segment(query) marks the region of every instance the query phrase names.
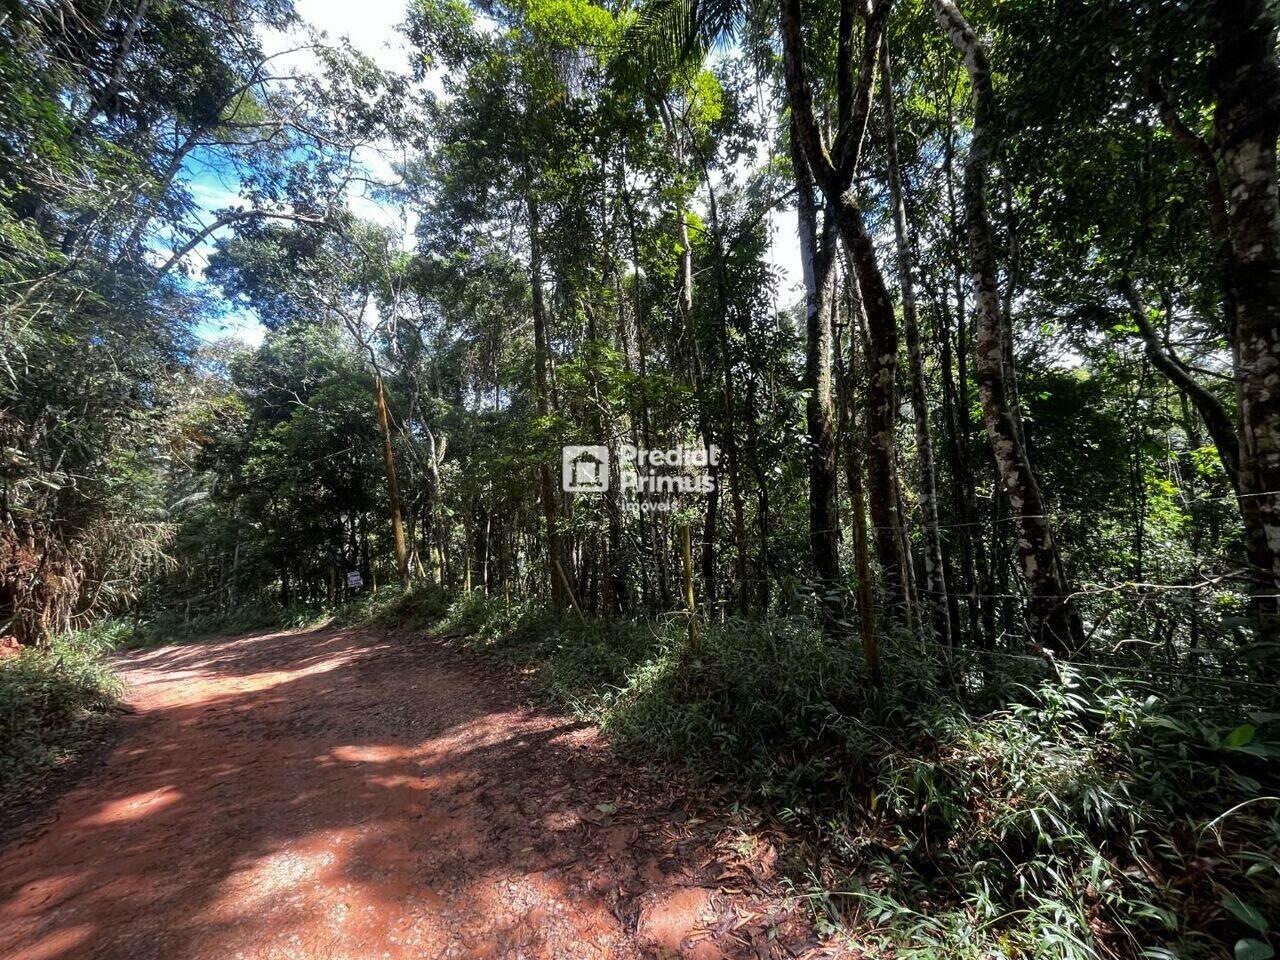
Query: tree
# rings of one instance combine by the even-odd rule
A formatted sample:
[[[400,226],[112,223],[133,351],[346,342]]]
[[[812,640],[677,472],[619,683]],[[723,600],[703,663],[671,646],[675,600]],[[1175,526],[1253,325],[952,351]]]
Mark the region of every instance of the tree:
[[[894,477],[894,440],[898,338],[897,318],[853,184],[858,169],[870,112],[881,42],[891,3],[880,0],[866,13],[860,64],[855,85],[850,39],[855,12],[852,1],[842,4],[839,36],[841,47],[836,82],[838,92],[835,141],[828,148],[814,113],[812,92],[804,57],[800,0],[785,0],[779,5],[786,85],[796,133],[812,174],[835,217],[841,240],[852,262],[870,330],[872,368],[868,380],[868,493],[877,555],[884,574],[890,604],[906,605],[907,597]]]
[[[291,323],[315,322],[340,325],[349,334],[359,354],[367,358],[374,382],[373,404],[380,433],[395,560],[401,582],[409,584],[412,574],[394,451],[394,441],[380,355],[374,344],[397,325],[403,291],[403,257],[394,253],[394,237],[386,231],[348,219],[333,226],[313,226],[304,234],[274,223],[252,234],[244,233],[222,247],[210,263],[209,276],[233,296],[256,309],[269,326],[279,329]]]
[[[1231,258],[1225,284],[1233,308],[1232,346],[1237,388],[1241,507],[1247,532],[1248,555],[1252,566],[1254,603],[1261,639],[1273,645],[1280,637],[1280,397],[1275,388],[1280,362],[1280,190],[1276,167],[1276,144],[1280,129],[1280,107],[1274,94],[1280,83],[1280,70],[1276,58],[1277,21],[1265,0],[1241,3],[1219,2],[1211,4],[1215,56],[1210,78],[1216,98],[1215,121]]]
[[[932,0],[939,22],[962,56],[971,80],[974,106],[974,130],[965,172],[964,201],[969,237],[972,278],[976,306],[975,371],[987,429],[996,463],[1019,526],[1018,553],[1023,578],[1029,591],[1028,617],[1031,639],[1037,646],[1066,651],[1078,650],[1084,643],[1084,631],[1070,599],[1071,592],[1049,522],[1046,504],[1028,455],[1015,402],[1011,399],[1006,369],[1009,353],[997,287],[994,241],[987,201],[989,167],[994,157],[995,96],[986,51],[955,5],[946,0]]]

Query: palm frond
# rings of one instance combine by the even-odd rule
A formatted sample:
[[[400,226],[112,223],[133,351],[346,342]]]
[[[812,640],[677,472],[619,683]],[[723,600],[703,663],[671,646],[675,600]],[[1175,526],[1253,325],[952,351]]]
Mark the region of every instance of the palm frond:
[[[740,33],[748,16],[749,6],[746,0],[648,0],[639,10],[635,19],[624,33],[619,57],[616,65],[624,74],[637,68],[647,71],[668,69],[698,61],[709,51],[729,42]]]

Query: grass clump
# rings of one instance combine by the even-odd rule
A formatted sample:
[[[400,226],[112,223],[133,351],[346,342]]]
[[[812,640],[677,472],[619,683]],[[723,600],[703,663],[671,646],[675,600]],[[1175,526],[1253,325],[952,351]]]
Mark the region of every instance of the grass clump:
[[[541,692],[549,699],[596,723],[605,720],[605,706],[627,684],[630,673],[670,646],[677,631],[667,622],[630,621],[604,622],[575,617],[559,618],[534,602],[505,602],[474,592],[455,601],[437,629],[456,646],[498,658],[534,678]]]
[[[860,946],[892,957],[1266,960],[1280,943],[1280,780],[1274,772],[1280,741],[1276,695],[1261,688],[1209,688],[1142,675],[1066,668],[1052,677],[1041,663],[991,658],[950,662],[902,637],[885,641],[885,682],[869,687],[857,645],[827,638],[802,619],[704,625],[696,653],[687,646],[684,619],[620,623],[552,617],[534,607],[510,606],[473,596],[456,603],[445,622],[457,643],[501,657],[532,674],[545,694],[600,724],[621,748],[684,763],[701,778],[736,789],[750,806],[802,839],[789,871],[798,893],[812,902],[821,925],[854,933]]]
[[[442,589],[430,583],[419,583],[404,589],[396,585],[385,586],[376,591],[370,591],[345,604],[327,612],[325,620],[339,626],[364,625],[426,629],[440,622],[449,609],[449,599]]]
[[[1206,696],[1155,690],[1143,679],[1090,675],[1066,669],[1062,678],[1008,688],[1000,705],[979,709],[962,698],[940,699],[920,711],[901,731],[901,745],[877,758],[872,784],[875,813],[862,834],[832,832],[849,853],[861,854],[862,870],[841,878],[849,905],[906,956],[931,957],[944,946],[953,956],[1210,958],[1270,956],[1274,931],[1264,917],[1280,916],[1280,798],[1264,787],[1277,716],[1244,703]]]
[[[104,659],[111,641],[95,633],[78,633],[56,639],[46,646],[25,648],[0,660],[0,805],[6,806],[23,797],[53,771],[72,762],[105,729],[122,694],[122,684]]]

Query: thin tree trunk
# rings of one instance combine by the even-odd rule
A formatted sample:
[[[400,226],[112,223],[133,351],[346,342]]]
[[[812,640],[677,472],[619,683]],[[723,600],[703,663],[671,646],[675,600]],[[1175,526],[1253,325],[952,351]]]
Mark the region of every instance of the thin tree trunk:
[[[907,345],[911,401],[915,425],[918,465],[918,494],[924,521],[924,559],[925,587],[933,636],[941,643],[950,646],[953,641],[948,589],[946,580],[938,513],[936,476],[923,369],[923,361],[915,289],[915,271],[907,223],[902,172],[898,153],[890,58],[888,44],[881,47],[881,91],[885,120],[884,140],[888,167],[888,180],[893,214],[904,329]]]
[[[680,526],[681,538],[684,596],[689,617],[688,633],[689,649],[696,652],[699,648],[699,639],[693,578],[693,569],[690,526],[688,521]]]
[[[849,333],[849,345],[845,367],[840,376],[840,443],[844,453],[844,467],[850,505],[857,601],[861,641],[869,674],[873,681],[878,681],[880,675],[877,613],[869,555],[869,546],[860,452],[863,448],[852,406],[858,391],[858,328],[861,324],[861,305],[854,276],[846,277],[846,297]]]
[[[540,212],[537,200],[530,189],[527,198],[528,225],[530,246],[530,277],[535,348],[535,374],[536,408],[539,416],[545,418],[549,413],[549,376],[550,354],[546,325],[546,313],[543,288]],[[560,611],[573,602],[568,574],[565,570],[559,527],[559,506],[551,466],[544,458],[538,465],[539,488],[547,530],[548,574],[553,607]]]
[[[443,523],[441,513],[441,488],[439,466],[441,455],[435,433],[429,425],[424,425],[423,430],[427,445],[427,508],[424,534],[432,568],[432,578],[437,586],[443,587],[445,583],[443,537]]]
[[[971,419],[970,411],[972,407],[968,369],[971,341],[964,288],[965,271],[962,262],[953,262],[951,292],[955,303],[955,339],[952,345],[950,323],[942,333],[945,349],[954,355],[955,382],[951,385],[954,402],[954,452],[961,489],[966,534],[962,541],[971,545],[974,557],[971,605],[976,617],[974,637],[979,646],[993,650],[996,637],[995,589],[991,555],[987,547],[987,538],[981,524],[976,475],[971,444],[985,428]],[[955,127],[951,101],[948,96],[943,161],[950,227],[960,249],[964,246],[960,208],[957,200],[954,164],[955,150]],[[948,361],[943,368],[947,376],[951,375],[952,365]],[[943,290],[942,303],[950,302],[948,292]]]
[[[1006,337],[997,285],[994,235],[988,210],[987,181],[995,145],[995,105],[991,74],[986,51],[951,0],[932,0],[938,21],[962,55],[973,87],[974,127],[966,169],[964,196],[976,312],[975,371],[984,418],[998,470],[1018,525],[1018,555],[1021,573],[1029,593],[1028,622],[1033,642],[1039,647],[1073,651],[1084,644],[1083,630],[1072,602],[1043,498],[1018,427],[1016,411],[1010,403],[1006,375]]]
[[[915,560],[908,531],[909,515],[901,474],[900,457],[895,450],[893,462],[893,488],[898,538],[898,549],[902,564],[903,612],[906,628],[911,635],[925,640],[924,627],[916,581]]]
[[[894,477],[894,459],[897,403],[896,382],[898,339],[896,317],[860,211],[842,212],[856,220],[856,228],[846,233],[846,249],[856,249],[850,259],[861,290],[868,331],[867,381],[865,389],[866,413],[867,496],[876,556],[882,571],[886,601],[894,616],[905,621],[907,601]],[[851,232],[854,238],[852,245],[847,238]]]
[[[375,389],[379,423],[382,435],[382,450],[386,474],[396,563],[402,585],[407,586],[410,582],[409,557],[404,532],[403,515],[398,481],[395,466],[390,423],[382,377],[375,367]]]
[[[710,233],[716,248],[715,274],[719,289],[721,308],[718,312],[717,351],[721,369],[724,418],[722,434],[730,498],[735,546],[735,573],[738,589],[738,611],[745,617],[750,610],[750,591],[744,499],[741,486],[742,472],[737,436],[736,392],[728,349],[730,341],[726,315],[730,308],[730,287],[724,272],[726,260],[715,189],[710,177],[705,158],[699,155],[702,178],[707,191]]]
[[[809,494],[809,534],[811,561],[827,629],[835,629],[843,614],[843,603],[839,588],[837,511],[836,506],[836,454],[832,392],[832,365],[831,293],[835,259],[834,217],[826,216],[819,234],[812,179],[793,127],[791,135],[792,162],[798,189],[798,224],[802,266],[806,291],[806,351],[804,385],[807,392],[805,409],[808,436]]]

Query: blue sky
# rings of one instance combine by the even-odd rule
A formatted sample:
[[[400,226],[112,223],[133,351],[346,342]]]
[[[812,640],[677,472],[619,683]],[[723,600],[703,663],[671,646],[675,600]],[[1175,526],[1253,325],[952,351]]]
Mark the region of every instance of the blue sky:
[[[295,7],[305,23],[322,31],[334,40],[345,37],[357,48],[385,68],[403,70],[407,64],[407,51],[396,27],[404,18],[405,0],[359,0],[358,4],[344,0],[296,0]],[[213,169],[194,156],[187,165],[191,192],[204,211],[212,211],[243,202],[234,173]],[[199,324],[194,331],[198,337],[207,340],[234,337],[252,345],[260,343],[265,331],[251,312],[235,309]],[[353,209],[363,216],[387,222],[399,219],[399,210],[386,210],[366,195],[362,185],[347,199]],[[299,44],[299,34],[272,31],[262,38],[266,53],[287,50]],[[215,237],[192,252],[187,267],[192,276],[198,280],[214,247]],[[375,176],[387,175],[391,170],[386,158],[371,151],[361,158]],[[314,62],[310,54],[300,53],[281,58],[279,66],[302,70],[310,70]]]

